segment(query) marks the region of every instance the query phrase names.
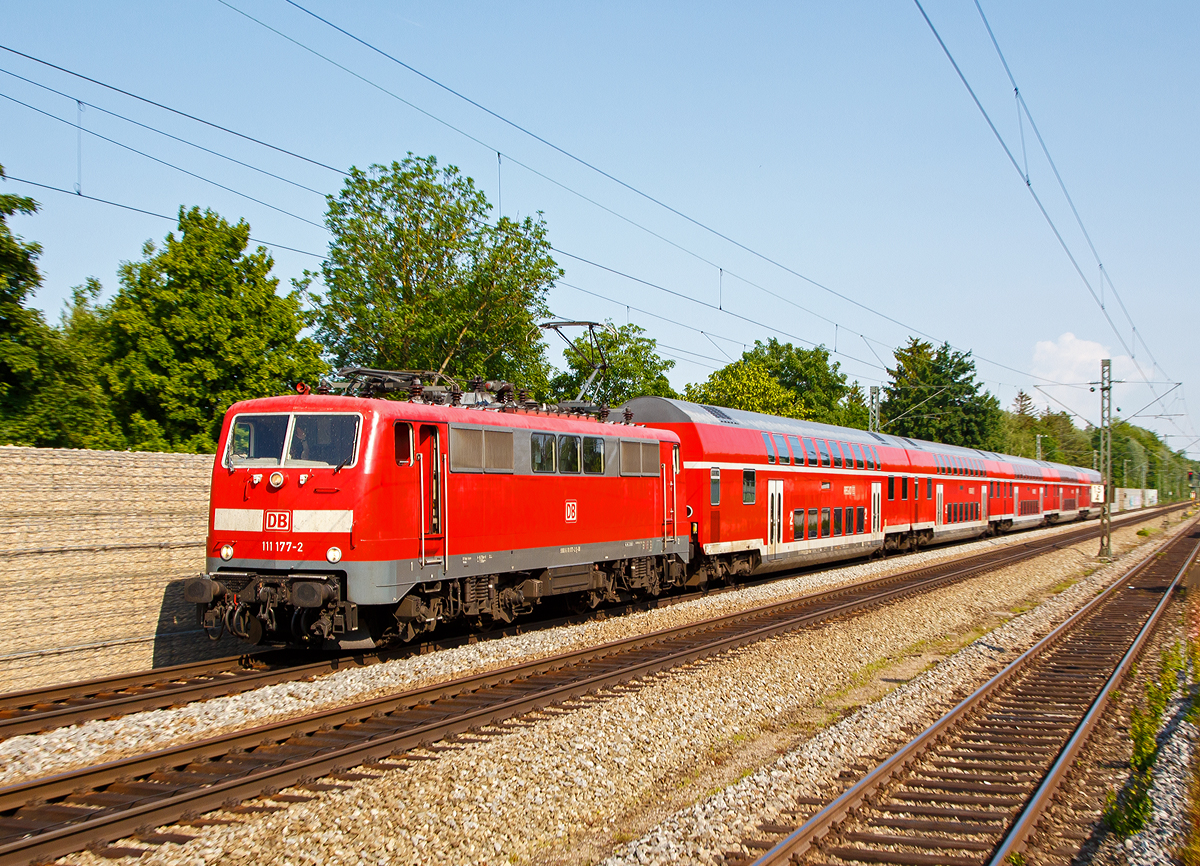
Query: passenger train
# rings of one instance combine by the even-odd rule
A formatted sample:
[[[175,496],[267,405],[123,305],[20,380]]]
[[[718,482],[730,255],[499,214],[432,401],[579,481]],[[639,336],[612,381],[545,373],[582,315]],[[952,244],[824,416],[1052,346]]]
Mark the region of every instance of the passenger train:
[[[413,639],[451,621],[479,628],[510,621],[555,596],[583,608],[684,586],[703,587],[743,577],[1088,517],[1102,500],[1099,474],[1092,470],[881,434],[655,397],[634,398],[614,420],[504,400],[492,402],[480,387],[474,394],[432,395],[418,386],[407,401],[343,394],[299,394],[239,402],[227,411],[213,468],[206,574],[188,581],[184,592],[212,636],[226,629],[246,641],[364,649]]]

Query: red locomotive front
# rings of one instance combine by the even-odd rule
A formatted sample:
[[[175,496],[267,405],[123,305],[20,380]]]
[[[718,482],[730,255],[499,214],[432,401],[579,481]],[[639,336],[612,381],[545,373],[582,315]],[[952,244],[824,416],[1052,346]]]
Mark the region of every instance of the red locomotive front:
[[[689,550],[685,524],[676,525],[678,440],[674,433],[576,415],[482,402],[469,406],[311,394],[245,401],[228,410],[213,473],[206,575],[188,582],[185,597],[200,606],[202,622],[210,630],[225,628],[245,640],[366,647],[416,637],[443,621],[460,620],[476,627],[511,621],[548,597],[565,595],[584,605],[660,591],[683,575]]]

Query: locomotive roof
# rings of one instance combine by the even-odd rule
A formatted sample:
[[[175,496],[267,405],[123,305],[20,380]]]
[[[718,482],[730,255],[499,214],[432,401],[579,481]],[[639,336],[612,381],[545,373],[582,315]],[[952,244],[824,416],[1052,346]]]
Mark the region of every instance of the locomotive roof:
[[[1001,454],[994,452],[873,432],[810,421],[785,418],[729,408],[698,404],[671,398],[647,396],[632,399],[626,405],[634,412],[634,423],[689,423],[699,425],[723,425],[806,437],[831,438],[846,442],[884,446],[943,454],[969,456],[1004,462],[1035,472],[1043,468],[1055,470],[1068,479],[1073,473],[1081,483],[1100,483],[1099,473],[1089,469]]]

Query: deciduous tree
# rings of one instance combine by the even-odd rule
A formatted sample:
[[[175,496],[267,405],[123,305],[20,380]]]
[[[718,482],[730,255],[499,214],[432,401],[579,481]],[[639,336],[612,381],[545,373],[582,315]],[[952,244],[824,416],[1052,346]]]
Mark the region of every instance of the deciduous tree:
[[[866,429],[868,413],[862,390],[858,383],[848,384],[846,375],[840,371],[840,362],[831,362],[829,350],[821,344],[806,350],[771,338],[765,343],[757,340],[753,349],[743,354],[743,360],[754,361],[763,365],[774,379],[797,394],[802,401],[809,420],[825,423]]]
[[[142,260],[121,265],[119,291],[103,315],[110,344],[104,368],[105,383],[132,448],[150,450],[212,451],[225,409],[238,400],[290,391],[298,380],[314,380],[325,370],[317,342],[297,335],[308,322],[297,292],[277,294],[278,279],[269,275],[274,262],[263,247],[247,252],[250,227],[244,220],[232,225],[210,210],[180,209],[178,231],[167,235],[162,249],[147,241]]]
[[[471,179],[452,166],[440,170],[435,158],[408,156],[404,161],[352,170],[340,194],[330,197],[326,222],[334,237],[321,272],[325,289],[315,296],[319,310],[317,334],[338,363],[393,369],[427,369],[465,378],[475,375],[509,380],[544,394],[550,372],[537,323],[548,315],[545,292],[563,273],[552,258],[543,218],[489,222],[490,205]]]
[[[805,405],[795,392],[785,387],[772,377],[766,366],[754,360],[740,360],[714,372],[704,383],[686,385],[684,396],[688,401],[791,418],[806,418]]]

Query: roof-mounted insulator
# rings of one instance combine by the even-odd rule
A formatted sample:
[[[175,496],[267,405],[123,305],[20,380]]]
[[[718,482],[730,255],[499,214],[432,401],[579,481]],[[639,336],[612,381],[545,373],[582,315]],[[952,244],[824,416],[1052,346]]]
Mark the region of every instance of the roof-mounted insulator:
[[[450,393],[450,401],[452,406],[460,406],[462,401],[462,390],[456,385],[452,385]]]
[[[633,418],[633,413],[632,409],[627,406],[624,410],[623,416],[626,423],[631,423]]]
[[[602,423],[606,422],[610,414],[610,408],[607,403],[602,403],[599,412],[599,419]]]
[[[410,401],[415,402],[421,402],[423,397],[423,384],[419,378],[414,378],[410,385]]]

